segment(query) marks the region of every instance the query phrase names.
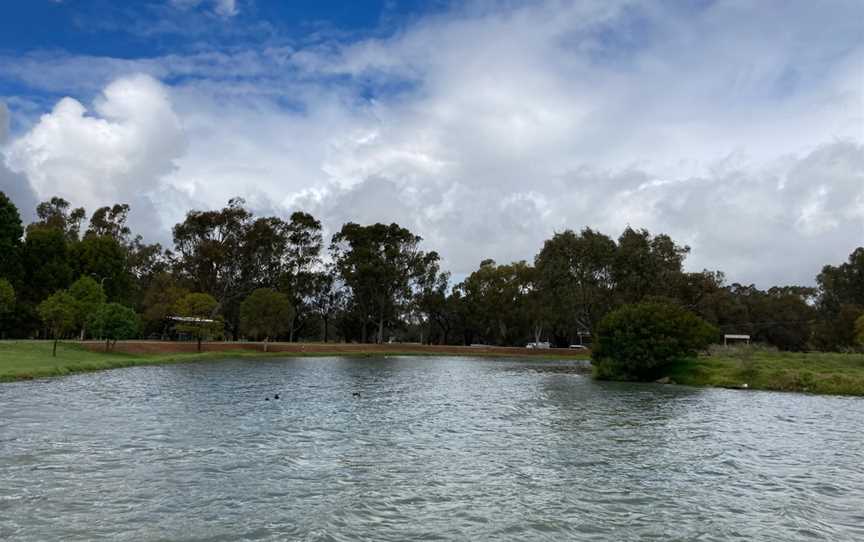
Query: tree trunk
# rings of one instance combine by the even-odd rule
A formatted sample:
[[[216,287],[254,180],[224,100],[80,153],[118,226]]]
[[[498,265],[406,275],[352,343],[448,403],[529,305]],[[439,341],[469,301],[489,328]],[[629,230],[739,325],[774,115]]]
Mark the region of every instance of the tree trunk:
[[[56,356],[58,340],[55,336],[53,347],[52,357],[56,357]]]
[[[323,338],[325,343],[329,342],[328,341],[328,322],[329,318],[325,317],[323,317],[324,329],[324,334]]]
[[[106,352],[110,351],[109,350],[110,339],[108,338],[106,338],[105,349]]]
[[[268,352],[268,348],[269,342],[268,344],[269,338],[270,337],[265,337],[264,342],[263,348],[265,353]]]
[[[367,324],[366,320],[364,320],[361,329],[361,343],[366,343],[367,341]]]
[[[377,341],[378,345],[383,343],[383,336],[384,322],[383,313],[379,318],[378,324]]]
[[[197,349],[198,353],[201,353],[202,351],[202,338],[200,334],[197,339]]]

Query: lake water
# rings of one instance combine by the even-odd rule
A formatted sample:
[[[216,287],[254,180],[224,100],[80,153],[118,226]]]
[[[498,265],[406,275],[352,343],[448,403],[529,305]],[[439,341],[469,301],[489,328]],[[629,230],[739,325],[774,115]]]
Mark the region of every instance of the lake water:
[[[242,360],[124,369],[48,380],[0,385],[0,539],[7,540],[457,540],[864,540],[864,403],[863,399],[597,382],[575,372],[573,363],[555,361],[393,357]]]

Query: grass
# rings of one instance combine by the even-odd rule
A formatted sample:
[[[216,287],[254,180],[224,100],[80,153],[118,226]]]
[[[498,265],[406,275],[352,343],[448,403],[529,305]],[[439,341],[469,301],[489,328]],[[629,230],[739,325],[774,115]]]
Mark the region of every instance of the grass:
[[[709,356],[701,356],[695,359],[682,360],[671,365],[665,373],[678,384],[698,386],[744,388],[752,389],[840,395],[864,395],[864,354],[818,353],[795,353],[747,348],[738,348],[726,350],[717,349]]]
[[[3,341],[0,345],[0,382],[68,375],[68,374],[134,366],[212,359],[222,353],[150,355],[135,355],[119,353],[101,353],[91,352],[74,343],[59,342],[56,358],[52,356],[52,341]]]
[[[60,376],[77,373],[144,365],[154,365],[231,358],[297,357],[326,357],[330,356],[351,357],[392,356],[437,356],[460,355],[475,357],[480,356],[501,356],[496,354],[467,351],[457,354],[452,354],[437,352],[400,351],[374,352],[275,352],[265,353],[258,351],[230,351],[195,353],[133,354],[115,352],[91,352],[75,342],[59,342],[56,358],[52,356],[52,341],[0,341],[0,382]],[[581,356],[567,355],[550,355],[549,358],[577,359]]]

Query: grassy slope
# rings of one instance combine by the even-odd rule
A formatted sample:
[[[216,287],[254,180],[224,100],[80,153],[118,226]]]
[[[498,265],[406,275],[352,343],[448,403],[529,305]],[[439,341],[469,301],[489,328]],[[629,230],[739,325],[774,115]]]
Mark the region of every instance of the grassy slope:
[[[52,343],[48,341],[5,341],[0,344],[0,382],[52,376],[60,376],[77,372],[84,372],[137,365],[154,364],[182,361],[191,361],[213,356],[209,354],[177,354],[154,356],[141,356],[118,353],[92,353],[73,343],[59,343],[56,358],[52,356]]]
[[[699,386],[726,387],[741,387],[745,384],[751,389],[804,392],[845,395],[864,395],[864,354],[810,353],[798,353],[757,351],[750,353],[733,352],[729,354],[718,354],[677,362],[668,369],[667,375],[679,384]]]
[[[482,356],[483,353],[467,351],[463,354],[451,354],[435,352],[426,353],[413,351],[378,353],[311,352],[304,353],[286,352],[265,353],[252,351],[234,351],[195,353],[183,353],[136,355],[132,354],[91,352],[74,343],[59,343],[56,359],[51,354],[53,344],[49,341],[1,341],[0,346],[0,382],[66,375],[75,373],[142,365],[151,365],[230,358],[293,357],[360,356],[380,355],[443,356],[451,355]],[[579,357],[568,353],[567,356],[548,356],[566,359],[575,359]]]

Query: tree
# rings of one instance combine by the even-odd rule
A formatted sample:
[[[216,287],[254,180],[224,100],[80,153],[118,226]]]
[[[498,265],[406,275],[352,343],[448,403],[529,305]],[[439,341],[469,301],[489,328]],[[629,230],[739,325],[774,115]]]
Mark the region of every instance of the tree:
[[[860,346],[864,347],[864,313],[856,321],[855,325],[856,333],[856,338]]]
[[[320,222],[311,215],[303,212],[293,212],[287,227],[288,241],[287,245],[285,273],[281,282],[282,289],[287,292],[294,308],[294,315],[289,329],[290,335],[289,339],[293,341],[296,334],[303,324],[303,317],[314,293],[314,274],[321,262],[320,255],[323,245],[322,227]]]
[[[174,276],[166,272],[161,272],[153,277],[149,287],[145,292],[142,300],[144,328],[145,333],[157,332],[163,336],[168,335],[169,317],[176,315],[175,308],[179,300],[190,293],[186,288],[181,287]]]
[[[344,291],[335,270],[331,266],[326,269],[315,273],[312,277],[312,291],[310,297],[310,306],[321,320],[323,331],[323,342],[328,343],[330,323],[335,313],[343,307],[345,299]]]
[[[331,250],[336,268],[350,292],[352,308],[360,321],[362,342],[368,342],[368,323],[377,323],[376,342],[383,342],[385,322],[395,321],[412,297],[411,286],[422,272],[421,266],[425,255],[418,246],[422,239],[396,224],[385,225],[380,223],[364,226],[348,222],[332,239]]]
[[[662,234],[653,237],[646,229],[635,230],[628,226],[619,238],[614,258],[613,275],[616,303],[623,304],[640,302],[647,296],[672,296],[680,283],[684,279],[682,268],[684,259],[690,250],[689,246],[677,246],[668,235]]]
[[[454,288],[461,299],[467,327],[472,340],[477,339],[483,342],[501,345],[520,343],[532,335],[534,324],[542,321],[529,312],[529,297],[534,287],[534,269],[522,260],[508,265],[498,265],[494,260],[488,259],[481,262],[480,267]]]
[[[105,340],[106,353],[119,340],[131,339],[137,335],[139,327],[139,319],[137,314],[130,308],[115,302],[101,305],[90,317],[89,321],[92,332],[97,336]]]
[[[291,303],[287,296],[272,289],[266,288],[256,289],[240,306],[241,328],[246,333],[257,338],[264,337],[264,350],[267,351],[270,338],[276,337],[285,330],[289,328],[294,315]]]
[[[14,309],[15,301],[15,292],[11,283],[4,278],[0,278],[0,321]]]
[[[719,337],[719,331],[692,313],[672,303],[659,301],[649,301],[637,304],[626,305],[610,313],[600,321],[592,350],[592,363],[599,378],[622,380],[650,380],[656,378],[665,366],[676,359],[694,355]]]
[[[77,301],[67,291],[62,290],[53,294],[39,304],[37,310],[42,320],[50,332],[54,339],[52,355],[56,358],[57,344],[60,338],[66,335],[74,329],[76,318],[76,309]]]
[[[126,225],[130,208],[129,204],[116,204],[111,207],[102,207],[96,210],[91,217],[89,226],[85,236],[104,237],[110,237],[122,244],[128,244],[131,232],[130,228]]]
[[[849,256],[847,262],[837,266],[826,265],[817,277],[818,293],[816,306],[818,311],[818,321],[815,327],[814,340],[817,347],[827,350],[835,350],[855,346],[854,323],[858,316],[864,313],[864,247],[858,247]]]
[[[4,276],[14,280],[20,276],[21,270],[20,254],[22,239],[24,233],[18,209],[5,193],[0,190],[0,276]]]
[[[224,323],[218,315],[218,302],[211,295],[204,293],[190,293],[178,300],[174,307],[174,311],[178,317],[182,318],[175,327],[178,331],[191,334],[197,341],[198,352],[202,352],[202,343],[205,338],[221,335],[224,329]]]
[[[587,227],[578,234],[570,230],[555,234],[552,239],[546,241],[542,249],[535,259],[538,287],[542,294],[542,303],[547,311],[547,318],[558,343],[564,345],[573,343],[580,332],[593,330],[596,324],[613,306],[616,247],[614,240]]]
[[[49,228],[32,228],[28,229],[22,252],[22,264],[29,273],[25,284],[20,293],[22,300],[35,305],[52,293],[68,287],[73,277],[73,270],[71,265],[65,237],[61,230]]]
[[[83,276],[71,285],[69,289],[69,294],[76,300],[76,324],[80,330],[80,336],[81,340],[85,339],[87,324],[91,316],[96,313],[106,300],[105,294],[101,285],[92,278],[88,276]]]
[[[218,308],[227,319],[232,332],[235,336],[239,328],[239,302],[251,291],[250,278],[255,274],[244,274],[244,269],[248,270],[247,259],[244,254],[252,215],[245,207],[245,201],[240,198],[232,198],[224,209],[213,211],[190,211],[183,222],[176,225],[173,230],[175,248],[178,255],[177,268],[181,278],[188,280],[196,291],[209,294],[218,300]]]
[[[80,208],[70,209],[70,204],[62,198],[54,197],[49,200],[38,205],[36,210],[39,221],[31,225],[30,227],[53,229],[62,232],[67,241],[78,241],[81,224],[86,216],[85,208]]]
[[[112,236],[104,236],[88,235],[81,241],[73,244],[70,251],[70,259],[75,269],[76,273],[82,276],[92,276],[97,278],[104,289],[108,299],[114,301],[120,300],[130,302],[133,279],[129,264],[129,253],[128,248]]]

